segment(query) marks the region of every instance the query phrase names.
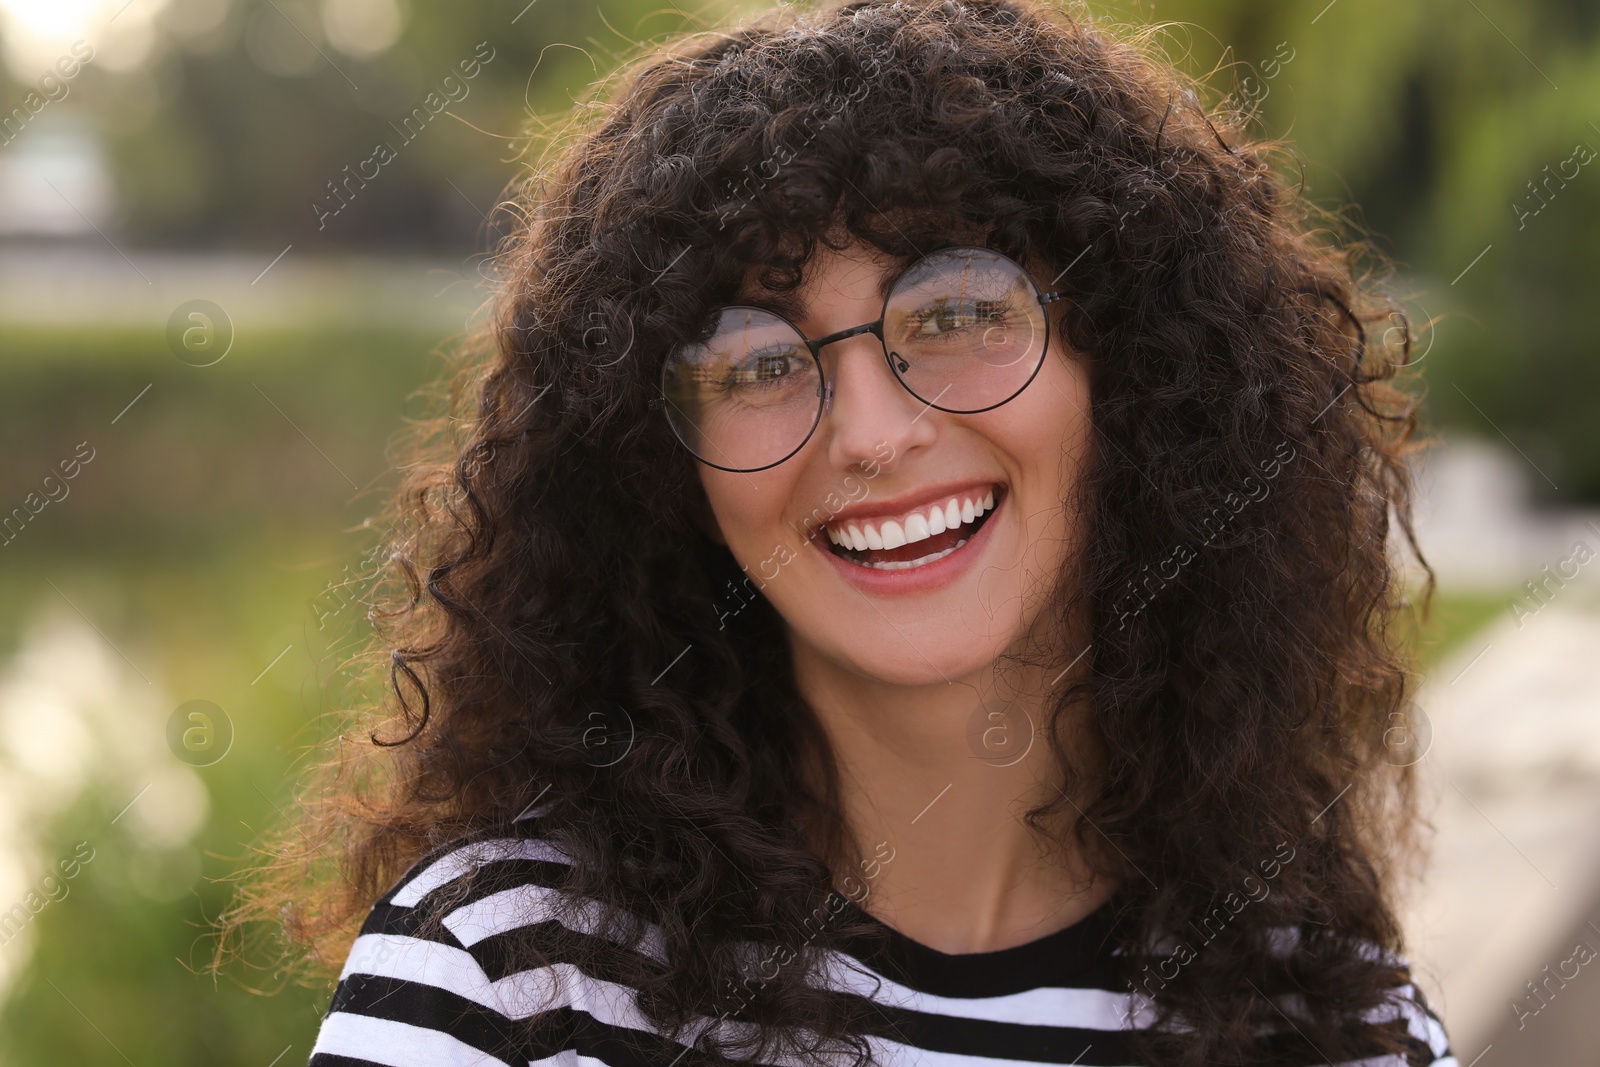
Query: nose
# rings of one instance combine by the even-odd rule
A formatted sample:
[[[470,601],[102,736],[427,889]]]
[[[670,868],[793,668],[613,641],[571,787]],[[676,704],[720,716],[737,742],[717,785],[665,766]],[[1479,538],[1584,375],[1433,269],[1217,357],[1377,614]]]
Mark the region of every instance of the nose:
[[[833,344],[834,372],[827,382],[824,419],[827,424],[829,460],[840,470],[859,464],[883,464],[885,444],[897,458],[914,448],[931,444],[937,434],[934,419],[928,415],[928,406],[916,398],[899,382],[885,359],[883,347],[875,335],[867,333]]]

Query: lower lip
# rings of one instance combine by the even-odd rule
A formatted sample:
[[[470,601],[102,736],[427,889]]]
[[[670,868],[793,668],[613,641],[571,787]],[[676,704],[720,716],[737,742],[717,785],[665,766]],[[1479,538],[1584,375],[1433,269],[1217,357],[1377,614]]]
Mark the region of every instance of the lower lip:
[[[985,523],[959,548],[938,560],[917,567],[895,570],[884,570],[863,566],[841,558],[826,547],[826,534],[820,534],[810,542],[846,580],[864,592],[881,596],[907,595],[939,589],[954,583],[973,566],[990,538],[990,532],[999,520],[1001,512],[1010,499],[1008,493],[1000,497]]]

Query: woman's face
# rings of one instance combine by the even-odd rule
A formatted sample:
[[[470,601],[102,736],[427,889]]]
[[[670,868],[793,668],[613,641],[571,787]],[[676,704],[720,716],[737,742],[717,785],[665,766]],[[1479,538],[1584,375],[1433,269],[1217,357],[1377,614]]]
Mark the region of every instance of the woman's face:
[[[879,340],[868,332],[823,348],[823,369],[833,384],[832,407],[803,449],[778,466],[754,473],[735,473],[698,465],[717,528],[738,563],[785,620],[793,643],[840,668],[891,685],[926,685],[958,680],[986,668],[1033,625],[1056,581],[1074,537],[1062,505],[1088,459],[1091,434],[1087,368],[1068,355],[1054,321],[1044,364],[1032,382],[1014,399],[988,412],[955,415],[930,407],[907,392],[887,365]],[[810,338],[875,320],[883,310],[880,281],[898,265],[856,243],[841,253],[820,245],[789,317]],[[753,269],[734,303],[767,304]],[[870,541],[897,540],[888,523],[903,536],[920,535],[897,549],[873,550]],[[835,540],[853,538],[852,526],[869,546],[846,556]]]

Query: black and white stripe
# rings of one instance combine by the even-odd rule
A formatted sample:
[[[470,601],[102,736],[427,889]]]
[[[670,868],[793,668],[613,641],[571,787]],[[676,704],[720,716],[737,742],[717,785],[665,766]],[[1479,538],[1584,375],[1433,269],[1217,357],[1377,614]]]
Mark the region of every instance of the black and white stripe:
[[[658,931],[649,926],[638,944],[617,945],[586,973],[565,961],[530,970],[511,970],[505,948],[508,935],[540,923],[561,934],[551,907],[571,858],[536,836],[466,839],[422,859],[376,904],[351,949],[308,1067],[663,1067],[690,1062],[683,1044],[658,1034],[636,1006],[633,988],[607,977],[604,960],[638,953],[662,960]],[[1148,1000],[1120,984],[1112,972],[1109,921],[1099,912],[1075,926],[1016,948],[964,956],[945,955],[890,930],[885,942],[848,941],[826,961],[825,982],[842,995],[873,1000],[884,1031],[870,1037],[877,1062],[890,1067],[1138,1067],[1128,1032],[1153,1018]],[[1372,1021],[1399,1021],[1436,1067],[1457,1067],[1441,1024],[1409,984]],[[495,888],[453,899],[434,924],[422,924],[428,898],[485,864],[515,872],[512,888],[495,878]],[[1283,1062],[1310,1065],[1322,1061],[1291,1031],[1273,1040],[1282,1044]],[[567,919],[578,935],[596,936],[597,905]],[[515,1023],[547,1011],[546,1027],[531,1039]],[[1359,1061],[1342,1067],[1405,1067],[1391,1058]]]

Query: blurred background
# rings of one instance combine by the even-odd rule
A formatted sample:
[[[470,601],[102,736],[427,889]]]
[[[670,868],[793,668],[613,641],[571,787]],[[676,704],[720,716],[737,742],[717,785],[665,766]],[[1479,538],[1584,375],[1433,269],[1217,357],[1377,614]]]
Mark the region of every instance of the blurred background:
[[[311,747],[364,692],[350,680],[376,531],[362,525],[394,483],[391,438],[429,407],[422,391],[441,372],[440,346],[464,331],[486,297],[479,266],[504,217],[494,210],[504,185],[535,163],[519,133],[559,129],[577,98],[643,42],[724,20],[736,6],[621,0],[0,0],[0,1031],[0,1064],[286,1064],[306,1061],[327,995],[246,970],[218,983],[198,972],[210,955],[204,926],[229,900],[226,882],[288,799]],[[1297,149],[1309,197],[1369,231],[1399,267],[1393,283],[1418,324],[1428,419],[1443,441],[1420,465],[1422,542],[1441,579],[1433,622],[1416,635],[1426,672],[1413,725],[1437,847],[1405,914],[1420,982],[1445,1015],[1462,1065],[1600,1063],[1600,911],[1600,368],[1594,335],[1600,244],[1600,6],[1589,0],[1107,0],[1091,10],[1134,24],[1165,23],[1168,52]]]

